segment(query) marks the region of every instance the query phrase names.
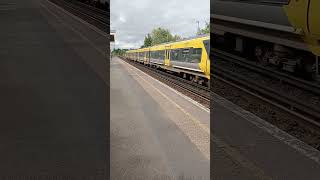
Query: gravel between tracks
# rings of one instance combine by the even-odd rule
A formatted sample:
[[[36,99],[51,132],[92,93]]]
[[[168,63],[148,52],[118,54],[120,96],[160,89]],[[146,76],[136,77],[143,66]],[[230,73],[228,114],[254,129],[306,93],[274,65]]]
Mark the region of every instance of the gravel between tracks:
[[[275,90],[290,97],[294,97],[294,99],[301,100],[303,99],[304,101],[309,103],[311,107],[312,106],[316,107],[320,107],[320,96],[307,92],[300,88],[290,85],[281,83],[280,81],[272,79],[267,77],[238,66],[237,65],[233,66],[233,65],[227,62],[220,61],[215,65],[223,67],[245,76],[249,79],[253,79],[258,82],[265,86],[270,87]]]
[[[216,79],[213,80],[214,85],[211,90],[215,93],[227,99],[235,104],[252,113],[274,125],[297,138],[306,143],[319,150],[320,150],[320,133],[319,128],[312,127],[308,124],[302,123],[301,119],[287,113],[282,110],[267,103],[232,86]]]

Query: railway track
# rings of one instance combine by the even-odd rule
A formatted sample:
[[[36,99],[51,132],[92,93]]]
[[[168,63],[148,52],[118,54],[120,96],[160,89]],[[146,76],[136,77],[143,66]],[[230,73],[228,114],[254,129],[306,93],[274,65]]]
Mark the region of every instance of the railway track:
[[[320,128],[320,105],[320,87],[318,84],[305,81],[277,71],[261,66],[237,56],[215,49],[211,49],[214,55],[213,59],[215,59],[213,66],[214,66],[213,71],[214,78],[230,85],[259,99],[285,111],[290,114],[295,116],[313,126]]]
[[[119,57],[123,60],[134,66],[155,78],[161,81],[187,95],[195,100],[200,103],[209,108],[210,106],[210,88],[195,83],[182,78],[172,74],[153,68],[146,66],[142,64],[131,61],[123,57]]]
[[[73,0],[49,0],[52,2],[62,7],[68,11],[78,16],[89,23],[95,26],[103,31],[108,33],[109,31],[109,13],[100,9],[93,7],[77,1]]]

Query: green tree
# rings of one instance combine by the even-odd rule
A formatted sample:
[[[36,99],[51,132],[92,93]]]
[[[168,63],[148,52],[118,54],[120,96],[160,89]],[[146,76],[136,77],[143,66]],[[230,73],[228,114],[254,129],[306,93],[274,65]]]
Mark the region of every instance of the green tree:
[[[144,40],[144,45],[140,47],[144,48],[142,47],[148,47],[152,46],[152,38],[150,34],[148,33]]]
[[[168,29],[164,29],[164,28],[159,27],[154,29],[153,29],[151,33],[151,35],[152,45],[156,45],[159,44],[173,41],[177,41],[177,40],[181,39],[181,37],[177,35],[173,36]]]
[[[206,22],[206,24],[204,28],[203,29],[199,29],[201,30],[197,32],[197,35],[209,34],[210,32],[210,23]]]
[[[144,43],[141,47],[142,48],[148,47],[159,44],[168,42],[172,42],[177,41],[183,39],[178,35],[172,35],[168,29],[164,29],[164,28],[159,27],[154,29],[153,29],[151,33],[149,33],[145,36]]]
[[[112,51],[112,55],[119,56],[123,56],[124,54],[127,50],[128,49],[115,49]]]
[[[183,39],[178,35],[174,35],[173,37],[173,41],[177,41]]]

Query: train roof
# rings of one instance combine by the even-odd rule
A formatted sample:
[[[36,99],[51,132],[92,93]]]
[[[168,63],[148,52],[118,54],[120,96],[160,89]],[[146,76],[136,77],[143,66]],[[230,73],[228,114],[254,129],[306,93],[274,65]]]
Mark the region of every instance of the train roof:
[[[156,46],[165,45],[175,43],[186,41],[197,39],[202,38],[209,37],[210,39],[210,34],[205,34],[203,35],[199,35],[187,38],[181,39],[182,40],[168,42],[155,45]]]
[[[157,49],[170,44],[172,45],[173,44],[180,43],[185,41],[189,41],[199,39],[205,39],[210,38],[210,34],[203,34],[205,35],[200,35],[193,37],[182,39],[178,41],[167,42],[165,43],[159,44],[149,47],[145,48],[141,48],[127,51],[128,52],[137,52],[144,51],[150,48],[155,50],[156,49]]]

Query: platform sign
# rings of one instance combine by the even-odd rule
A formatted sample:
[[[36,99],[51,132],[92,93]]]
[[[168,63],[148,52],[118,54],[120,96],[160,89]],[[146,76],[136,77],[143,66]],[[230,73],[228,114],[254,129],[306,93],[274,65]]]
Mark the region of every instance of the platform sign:
[[[115,40],[114,35],[112,34],[110,34],[110,42],[114,42]]]
[[[110,32],[110,42],[115,42],[115,32],[116,31],[112,30]]]

